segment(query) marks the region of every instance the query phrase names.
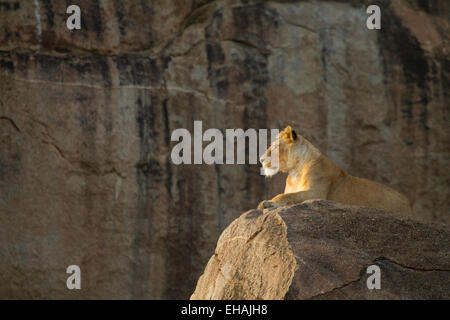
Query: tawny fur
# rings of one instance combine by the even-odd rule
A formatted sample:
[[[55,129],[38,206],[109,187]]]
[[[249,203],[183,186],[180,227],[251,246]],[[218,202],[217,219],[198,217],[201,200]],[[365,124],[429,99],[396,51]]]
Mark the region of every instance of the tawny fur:
[[[272,144],[261,158],[264,170],[271,167],[270,158],[272,150],[277,148],[279,155],[279,171],[288,173],[284,193],[276,196],[269,201],[265,200],[259,204],[258,208],[278,207],[284,205],[299,203],[312,199],[324,199],[352,205],[365,206],[398,213],[411,215],[411,207],[407,198],[396,191],[382,184],[370,180],[349,175],[333,163],[308,141],[295,133],[289,125],[285,130],[280,133],[279,139]]]

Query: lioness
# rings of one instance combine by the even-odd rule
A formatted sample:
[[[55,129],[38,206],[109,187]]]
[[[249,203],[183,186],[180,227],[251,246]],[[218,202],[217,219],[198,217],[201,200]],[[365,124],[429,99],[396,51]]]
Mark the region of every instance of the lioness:
[[[365,179],[351,176],[334,164],[307,140],[296,133],[291,127],[287,126],[279,135],[278,140],[274,141],[260,159],[266,176],[271,176],[280,171],[288,173],[284,193],[276,196],[270,200],[264,200],[258,205],[258,209],[277,207],[284,205],[299,203],[309,199],[325,199],[346,204],[370,207],[405,214],[411,214],[411,207],[407,198],[396,191],[384,185]],[[271,156],[272,150],[276,154],[276,147],[279,157],[278,170],[272,169]]]

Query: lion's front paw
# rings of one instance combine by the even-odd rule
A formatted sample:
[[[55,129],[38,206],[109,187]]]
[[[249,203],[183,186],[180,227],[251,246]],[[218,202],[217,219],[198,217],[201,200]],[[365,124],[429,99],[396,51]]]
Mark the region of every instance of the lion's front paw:
[[[264,200],[260,202],[257,208],[257,209],[261,210],[271,208],[275,208],[279,206],[276,203],[269,200]]]

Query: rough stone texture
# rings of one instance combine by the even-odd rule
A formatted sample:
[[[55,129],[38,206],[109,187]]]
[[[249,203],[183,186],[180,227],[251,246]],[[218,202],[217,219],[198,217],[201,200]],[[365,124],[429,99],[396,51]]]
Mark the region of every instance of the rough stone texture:
[[[198,282],[191,299],[401,299],[450,299],[450,229],[444,224],[429,224],[392,213],[370,208],[345,205],[325,200],[310,200],[301,204],[270,210],[250,210],[231,223],[220,236],[215,251]],[[381,274],[381,289],[368,290],[367,285],[367,268],[370,264],[379,266]]]
[[[264,181],[257,165],[173,165],[170,160],[170,132],[183,126],[192,132],[194,120],[203,120],[203,128],[281,128],[290,123],[349,173],[382,182],[404,193],[411,200],[415,216],[434,221],[449,222],[450,144],[449,119],[448,1],[378,1],[382,9],[382,31],[372,31],[365,29],[365,4],[361,1],[264,2],[254,1],[76,1],[82,11],[82,30],[66,30],[66,2],[53,0],[0,1],[0,298],[189,298],[221,231],[241,213],[283,190],[283,176]],[[67,265],[78,264],[82,271],[83,291],[69,291],[65,287]]]

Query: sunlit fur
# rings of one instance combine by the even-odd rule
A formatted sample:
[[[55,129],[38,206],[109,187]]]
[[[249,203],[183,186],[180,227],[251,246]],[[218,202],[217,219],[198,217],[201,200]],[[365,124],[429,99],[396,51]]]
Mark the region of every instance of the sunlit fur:
[[[408,199],[396,191],[384,185],[367,179],[351,176],[334,164],[307,140],[294,132],[289,125],[280,133],[278,138],[266,151],[260,160],[267,176],[273,176],[277,171],[270,169],[272,152],[277,148],[279,155],[278,171],[284,172],[288,173],[284,193],[278,195],[269,201],[260,202],[259,208],[276,207],[289,204],[299,203],[311,199],[325,199],[342,203],[377,208],[383,210],[407,214],[411,214],[411,209]]]

